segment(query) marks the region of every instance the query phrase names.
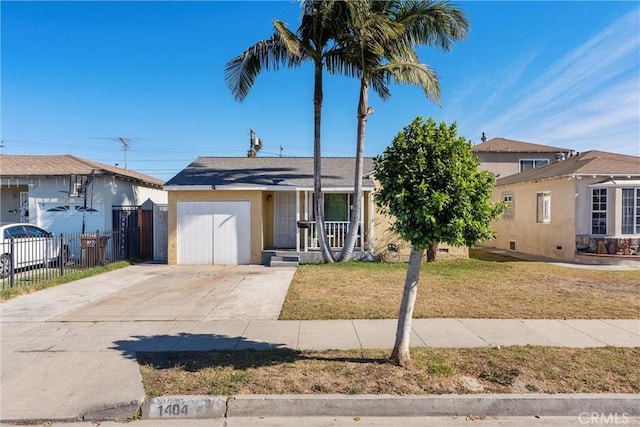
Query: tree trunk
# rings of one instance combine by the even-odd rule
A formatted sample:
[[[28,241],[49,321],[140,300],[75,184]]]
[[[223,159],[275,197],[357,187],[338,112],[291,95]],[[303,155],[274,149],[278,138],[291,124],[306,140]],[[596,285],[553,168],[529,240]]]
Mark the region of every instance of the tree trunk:
[[[438,247],[439,243],[436,241],[434,241],[430,243],[428,248],[427,249],[427,262],[432,262],[436,260],[436,256],[438,251]]]
[[[316,231],[321,253],[325,263],[332,263],[334,260],[334,256],[329,246],[324,220],[324,202],[322,190],[321,179],[321,114],[323,98],[322,81],[322,63],[315,63],[314,98],[314,186]]]
[[[361,79],[361,83],[360,94],[357,112],[357,118],[358,122],[355,167],[353,203],[353,207],[351,211],[349,230],[338,261],[350,261],[357,238],[361,215],[361,211],[363,162],[365,138],[365,132],[368,109],[368,84],[365,79]]]
[[[412,246],[405,282],[398,321],[397,327],[395,344],[392,352],[391,359],[393,362],[402,367],[407,367],[411,360],[410,356],[409,347],[412,317],[417,294],[420,272],[424,250]]]

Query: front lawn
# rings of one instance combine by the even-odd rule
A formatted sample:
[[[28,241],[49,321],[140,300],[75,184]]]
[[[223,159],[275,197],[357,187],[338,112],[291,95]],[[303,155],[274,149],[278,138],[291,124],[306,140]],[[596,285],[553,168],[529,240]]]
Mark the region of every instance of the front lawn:
[[[423,265],[413,318],[541,318],[562,319],[567,318],[596,319],[600,318],[621,319],[637,318],[640,311],[640,271],[610,271],[572,268],[522,260],[471,249],[469,259],[436,262]],[[406,271],[406,264],[396,264],[351,262],[347,263],[304,265],[299,266],[288,293],[280,316],[281,320],[341,319],[382,319],[397,318]]]

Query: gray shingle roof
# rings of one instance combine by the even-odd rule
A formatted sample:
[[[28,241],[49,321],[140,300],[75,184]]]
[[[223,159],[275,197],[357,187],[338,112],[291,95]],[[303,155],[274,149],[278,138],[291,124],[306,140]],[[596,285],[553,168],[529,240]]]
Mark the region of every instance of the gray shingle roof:
[[[306,188],[313,187],[313,158],[291,157],[199,157],[164,185],[169,186],[204,185],[227,186],[272,186]],[[322,187],[327,188],[352,187],[354,183],[355,158],[322,158]],[[364,158],[363,175],[373,170],[373,158]],[[369,178],[363,178],[363,187],[373,187],[373,181]]]
[[[472,147],[472,152],[505,152],[528,153],[557,153],[561,152],[568,153],[572,151],[570,149],[531,143],[506,139],[497,137]]]
[[[61,176],[73,174],[88,174],[94,169],[96,176],[104,175],[117,176],[124,179],[132,180],[141,184],[156,187],[161,187],[164,181],[142,173],[80,158],[72,155],[2,155],[0,158],[0,175],[8,177],[51,176]]]
[[[578,175],[599,175],[640,177],[640,157],[591,150],[571,157],[563,161],[558,161],[536,168],[502,178],[497,181],[497,185],[501,185],[540,180],[565,176]]]

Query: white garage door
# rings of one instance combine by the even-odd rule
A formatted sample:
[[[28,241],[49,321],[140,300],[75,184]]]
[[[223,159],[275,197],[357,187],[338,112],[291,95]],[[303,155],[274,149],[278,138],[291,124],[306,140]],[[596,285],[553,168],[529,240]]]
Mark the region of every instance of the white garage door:
[[[38,216],[37,220],[38,224],[50,231],[57,234],[64,233],[82,233],[83,222],[87,233],[104,230],[104,212],[102,203],[93,203],[85,209],[82,202],[73,203],[65,202],[48,202],[46,203],[38,203]]]
[[[249,264],[250,260],[250,202],[178,202],[177,217],[177,264],[203,264],[226,265]]]

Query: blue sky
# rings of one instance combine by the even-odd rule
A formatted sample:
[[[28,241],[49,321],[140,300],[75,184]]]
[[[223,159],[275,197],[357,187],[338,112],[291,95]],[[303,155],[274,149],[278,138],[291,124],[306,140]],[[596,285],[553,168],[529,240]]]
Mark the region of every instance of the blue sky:
[[[0,1],[1,27],[1,133],[3,154],[71,154],[92,160],[124,166],[124,154],[118,136],[132,139],[127,154],[127,167],[167,180],[199,156],[246,156],[251,128],[264,141],[263,156],[292,156],[313,156],[312,73],[310,66],[261,74],[244,103],[235,102],[223,81],[224,64],[256,41],[271,36],[273,17],[287,22],[293,31],[299,25],[300,5],[295,1],[101,2],[30,2]],[[368,118],[365,155],[378,156],[400,130],[419,115],[458,124],[459,134],[478,144],[482,134],[585,151],[592,149],[640,156],[640,9],[637,2],[578,2],[462,1],[457,4],[466,12],[471,24],[470,36],[447,53],[428,47],[419,49],[421,60],[434,68],[440,77],[442,105],[438,106],[424,97],[423,92],[412,86],[392,86],[392,98],[384,103],[372,94],[369,102],[376,112]],[[358,81],[344,77],[326,76],[323,116],[323,156],[353,156],[355,152]]]

